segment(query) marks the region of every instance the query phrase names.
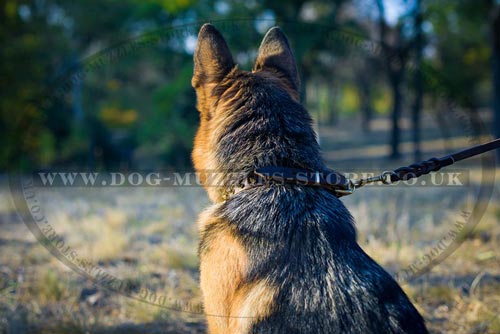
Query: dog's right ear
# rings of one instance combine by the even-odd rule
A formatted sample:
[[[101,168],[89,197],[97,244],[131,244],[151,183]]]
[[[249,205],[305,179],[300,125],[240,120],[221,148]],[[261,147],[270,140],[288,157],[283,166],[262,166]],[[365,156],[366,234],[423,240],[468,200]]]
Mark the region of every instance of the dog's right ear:
[[[279,27],[273,27],[265,35],[260,46],[254,69],[255,72],[260,71],[267,71],[272,73],[283,79],[286,84],[290,87],[292,95],[298,100],[299,95],[300,83],[296,63],[287,39],[285,35]]]
[[[198,35],[198,39],[194,55],[194,70],[192,80],[192,86],[196,89],[203,85],[219,83],[233,68],[235,64],[229,49],[222,35],[212,25],[207,23],[202,26]]]

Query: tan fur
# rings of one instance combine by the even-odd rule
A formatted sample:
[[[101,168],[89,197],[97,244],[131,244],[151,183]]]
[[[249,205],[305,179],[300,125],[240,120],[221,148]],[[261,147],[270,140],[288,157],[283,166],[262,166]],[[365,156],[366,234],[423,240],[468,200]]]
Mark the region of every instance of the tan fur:
[[[194,86],[198,97],[198,109],[200,112],[200,124],[195,137],[192,157],[195,169],[199,174],[200,180],[207,192],[212,202],[219,202],[223,200],[224,188],[218,185],[211,184],[207,181],[210,175],[213,176],[213,173],[221,172],[221,164],[216,158],[213,150],[224,129],[228,117],[227,106],[239,97],[236,91],[230,100],[225,96],[220,97],[213,95],[212,91],[208,92],[207,87],[201,86]],[[226,91],[224,95],[234,91],[234,86]],[[213,90],[214,85],[209,85],[209,90]],[[217,104],[219,100],[225,101],[220,105]],[[239,71],[235,67],[232,72]]]
[[[210,235],[204,241],[203,249],[200,249],[200,281],[209,333],[216,334],[244,334],[249,332],[253,323],[270,315],[277,289],[264,280],[251,282],[245,280],[248,264],[247,253],[237,236],[233,235],[228,223],[215,214],[218,204],[224,200],[225,187],[215,186],[209,181],[209,173],[217,173],[224,172],[224,162],[218,161],[214,150],[220,138],[232,120],[231,113],[235,104],[243,98],[238,82],[231,77],[250,72],[241,71],[235,66],[229,68],[214,60],[223,57],[224,44],[212,49],[208,44],[213,43],[213,39],[199,39],[195,59],[195,66],[192,83],[197,95],[197,107],[200,113],[200,125],[195,137],[192,159],[201,181],[214,205],[202,213],[198,220],[198,226],[201,236],[209,227],[217,225],[217,232]],[[259,70],[251,72],[280,85],[298,101],[298,93],[274,74]],[[220,95],[216,94],[217,86],[226,87]],[[232,64],[232,60],[226,59],[227,64]]]
[[[200,280],[209,334],[326,333],[330,332],[369,333],[427,333],[422,319],[389,276],[355,245],[355,234],[349,212],[339,203],[332,203],[338,211],[324,210],[313,198],[324,201],[326,194],[288,188],[286,197],[279,194],[286,189],[264,184],[265,189],[248,186],[249,176],[258,166],[288,165],[315,170],[326,169],[321,161],[318,146],[306,112],[290,99],[299,102],[300,82],[292,53],[285,36],[278,28],[272,28],[263,38],[253,72],[239,70],[222,35],[211,24],[205,24],[200,30],[194,57],[194,70],[192,82],[197,94],[200,126],[196,135],[192,157],[196,169],[213,205],[201,214],[198,221],[200,236]],[[311,205],[306,209],[310,214],[302,216],[302,205],[295,208],[288,195],[296,195]],[[334,251],[350,251],[345,259]],[[212,179],[214,173],[223,182],[215,184]],[[317,236],[318,245],[310,238]],[[338,236],[338,245],[332,241]],[[410,329],[418,325],[416,332]]]
[[[228,229],[217,234],[216,238],[208,242],[207,250],[200,254],[200,283],[205,303],[205,311],[208,323],[209,333],[220,334],[239,334],[248,333],[252,323],[269,315],[271,311],[276,290],[265,281],[261,281],[248,284],[244,282],[245,274],[247,267],[247,260],[246,253],[241,244]],[[213,224],[227,226],[227,223],[214,216],[214,212],[217,206],[215,205],[201,213],[198,223],[201,232]]]
[[[238,288],[242,282],[244,273],[247,265],[246,253],[240,243],[233,237],[229,231],[216,234],[218,235],[212,240],[207,241],[207,250],[200,253],[200,283],[205,303],[205,312],[207,316],[209,331],[211,333],[229,333],[230,323],[234,320],[230,318],[231,312],[231,303],[234,298]],[[212,216],[213,208],[202,213],[199,220],[199,229],[203,231],[212,224],[226,225],[219,218]]]
[[[247,333],[251,330],[251,324],[265,318],[271,314],[272,309],[275,296],[277,290],[271,286],[264,280],[245,286],[237,292],[231,306],[231,324],[234,324],[231,328],[231,333]]]
[[[223,171],[223,162],[217,161],[215,154],[213,150],[224,131],[231,122],[230,112],[232,107],[237,101],[241,99],[241,92],[238,86],[231,80],[231,76],[246,72],[235,67],[227,76],[227,78],[221,81],[220,85],[228,85],[228,87],[220,97],[212,93],[214,85],[208,85],[210,88],[202,86],[194,86],[198,97],[198,109],[200,112],[200,125],[195,136],[194,145],[192,156],[194,166],[200,177],[200,180],[207,192],[212,202],[221,202],[227,189],[217,184],[212,184],[207,181],[209,176]],[[295,99],[299,99],[297,92],[284,82],[271,73],[265,72],[256,72],[255,75],[263,77],[266,81],[273,82],[279,85],[284,89]]]

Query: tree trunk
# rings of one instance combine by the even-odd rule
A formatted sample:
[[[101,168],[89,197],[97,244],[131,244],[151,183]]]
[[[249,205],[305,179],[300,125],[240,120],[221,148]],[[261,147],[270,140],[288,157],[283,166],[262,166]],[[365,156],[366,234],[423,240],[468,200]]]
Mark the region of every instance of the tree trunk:
[[[387,41],[387,25],[385,19],[385,10],[383,0],[377,0],[376,3],[379,13],[379,30],[380,42],[382,46],[386,69],[392,91],[393,99],[393,106],[391,118],[391,135],[390,140],[391,152],[389,158],[394,159],[400,158],[401,154],[399,149],[400,137],[400,133],[399,120],[402,112],[403,100],[403,96],[401,90],[401,85],[404,81],[405,73],[405,66],[407,58],[408,46],[404,46],[402,28],[401,24],[394,29],[395,37],[395,42],[390,46]]]
[[[415,41],[415,64],[416,66],[414,75],[415,93],[415,98],[412,110],[412,138],[414,149],[414,161],[421,161],[421,141],[420,136],[421,126],[421,113],[423,96],[422,77],[421,71],[423,42],[422,33],[422,23],[421,0],[416,0],[415,27],[416,32]]]
[[[371,122],[373,115],[373,110],[370,102],[368,101],[362,101],[362,131],[367,134],[371,132]]]
[[[492,51],[493,83],[493,110],[494,114],[493,129],[493,133],[496,138],[500,138],[500,6],[496,5],[493,2],[492,7],[493,12],[492,25]],[[497,150],[498,161],[500,161],[500,150]]]
[[[391,137],[390,144],[391,148],[390,159],[397,159],[401,157],[401,154],[399,149],[400,137],[400,129],[399,122],[402,110],[403,96],[401,90],[401,84],[403,80],[404,74],[404,67],[397,74],[392,75],[391,86],[393,93],[393,108],[391,116]]]
[[[370,126],[373,114],[373,110],[371,100],[371,83],[369,77],[364,73],[369,70],[362,67],[362,73],[357,72],[356,78],[358,90],[360,98],[361,110],[361,128],[364,133],[368,133],[372,130]]]

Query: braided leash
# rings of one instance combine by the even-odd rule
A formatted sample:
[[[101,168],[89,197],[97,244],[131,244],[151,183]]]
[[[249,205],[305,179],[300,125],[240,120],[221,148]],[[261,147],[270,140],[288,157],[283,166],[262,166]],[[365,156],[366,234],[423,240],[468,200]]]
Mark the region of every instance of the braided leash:
[[[401,180],[405,181],[433,172],[437,171],[454,163],[486,152],[500,148],[500,138],[484,144],[478,145],[446,156],[441,158],[433,158],[407,166],[398,168],[393,171],[385,171],[380,175],[373,177],[356,180],[349,180],[349,187],[346,189],[336,189],[335,191],[338,195],[338,197],[351,194],[357,189],[367,184],[377,182],[381,182],[384,184],[390,184]]]
[[[269,166],[257,168],[253,172],[252,182],[248,182],[253,186],[264,184],[267,182],[299,184],[324,188],[332,192],[338,197],[340,197],[352,194],[355,190],[369,183],[381,182],[384,184],[390,184],[401,180],[406,181],[433,172],[462,160],[484,153],[488,151],[500,148],[500,138],[484,144],[478,145],[441,158],[433,158],[407,166],[398,168],[392,171],[384,171],[381,175],[359,179],[348,179],[341,173],[331,170],[324,172],[312,171],[304,169],[279,166]],[[247,188],[246,185],[239,190]],[[232,189],[231,194],[236,193]]]

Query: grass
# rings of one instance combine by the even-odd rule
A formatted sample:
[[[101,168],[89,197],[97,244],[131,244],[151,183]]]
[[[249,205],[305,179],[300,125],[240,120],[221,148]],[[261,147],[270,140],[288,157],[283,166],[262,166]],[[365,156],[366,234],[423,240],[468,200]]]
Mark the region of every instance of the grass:
[[[72,190],[80,193],[66,194],[66,190],[41,192],[38,196],[45,205],[50,222],[79,255],[110,274],[125,281],[131,295],[138,296],[142,288],[183,305],[200,305],[201,299],[198,284],[197,236],[194,222],[198,211],[207,201],[201,188],[181,189],[149,189],[149,194],[143,189],[131,191],[108,190],[103,195],[84,190]],[[0,254],[1,272],[0,321],[4,333],[15,327],[20,334],[34,330],[41,333],[120,333],[125,327],[132,332],[160,332],[167,325],[175,333],[177,328],[185,328],[185,333],[203,333],[203,317],[147,304],[106,290],[64,266],[36,241],[21,222],[12,219],[2,222],[2,238]],[[402,285],[425,318],[432,333],[495,333],[499,331],[500,279],[500,236],[498,195],[494,196],[481,221],[467,237],[463,238],[461,246],[451,255],[424,275]],[[455,189],[440,188],[390,189],[369,188],[344,201],[356,218],[360,244],[373,257],[393,274],[426,252],[452,225],[463,207],[470,206],[468,192],[457,194]],[[7,191],[1,190],[1,203],[7,203]],[[0,211],[8,215],[14,209],[3,206]],[[172,216],[166,206],[159,204],[164,203],[172,208]],[[384,192],[384,196],[374,196],[379,192]],[[6,288],[10,283],[13,289]]]
[[[199,310],[201,298],[198,286],[197,232],[195,224],[198,213],[209,203],[202,188],[125,188],[78,189],[66,188],[40,189],[37,196],[50,223],[67,245],[92,266],[123,281],[129,295],[139,297],[147,291],[148,297],[166,298],[166,308],[148,304],[108,290],[70,269],[49,253],[34,237],[16,215],[6,186],[0,187],[0,333],[204,333],[204,319],[202,315],[176,311],[168,307],[181,305],[184,310]],[[419,277],[403,282],[402,286],[424,316],[431,332],[449,334],[500,333],[500,201],[498,190],[493,196],[478,225],[467,236],[458,236],[461,246],[444,260]],[[464,167],[469,171],[471,183],[465,187],[367,187],[342,200],[355,217],[361,246],[393,275],[433,250],[438,241],[451,229],[464,211],[471,211],[480,181],[480,171],[473,163]],[[385,168],[379,161],[344,160],[340,165],[343,171],[355,166],[359,171],[367,166]],[[342,131],[338,134],[329,134],[322,143],[336,142]],[[379,133],[371,139],[381,141]],[[394,165],[404,165],[402,160]],[[333,150],[326,156],[334,156]]]

